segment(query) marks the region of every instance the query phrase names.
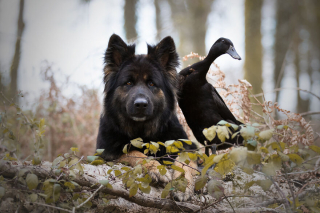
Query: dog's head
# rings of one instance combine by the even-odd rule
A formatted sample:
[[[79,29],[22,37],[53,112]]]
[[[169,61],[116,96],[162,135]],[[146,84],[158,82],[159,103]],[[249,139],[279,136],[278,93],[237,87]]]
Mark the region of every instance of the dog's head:
[[[119,121],[136,125],[147,124],[159,126],[159,122],[163,122],[163,119],[168,119],[174,110],[175,106],[177,86],[177,75],[176,68],[178,65],[178,56],[176,52],[174,41],[171,37],[167,37],[160,41],[157,45],[153,46],[148,45],[148,55],[135,55],[135,45],[128,45],[118,36],[114,34],[110,38],[108,46],[105,55],[105,67],[104,71],[105,93],[105,112],[110,116],[116,116]]]

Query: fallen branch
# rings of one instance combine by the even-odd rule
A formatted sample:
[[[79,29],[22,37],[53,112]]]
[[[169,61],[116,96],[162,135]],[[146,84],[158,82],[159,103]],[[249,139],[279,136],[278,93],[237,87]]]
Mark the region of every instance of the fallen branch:
[[[174,211],[193,212],[199,210],[200,206],[189,203],[183,202],[177,202],[167,199],[160,199],[161,191],[154,187],[151,187],[151,194],[144,194],[138,193],[132,197],[129,196],[129,191],[122,187],[122,182],[116,180],[112,183],[113,189],[102,187],[101,191],[108,194],[123,198],[129,201],[137,204],[141,206],[160,209],[164,211]],[[2,173],[3,177],[8,178],[13,178],[18,174],[20,169],[26,169],[33,173],[37,175],[39,179],[56,178],[48,164],[42,166],[24,165],[13,165],[9,162],[3,160],[0,164],[0,171],[4,171]],[[77,183],[81,186],[89,187],[96,190],[100,187],[99,180],[104,178],[104,176],[95,175],[95,177],[92,177],[86,174],[80,177],[76,177],[73,181]],[[91,165],[87,165],[83,164],[85,171],[87,167],[91,167]]]

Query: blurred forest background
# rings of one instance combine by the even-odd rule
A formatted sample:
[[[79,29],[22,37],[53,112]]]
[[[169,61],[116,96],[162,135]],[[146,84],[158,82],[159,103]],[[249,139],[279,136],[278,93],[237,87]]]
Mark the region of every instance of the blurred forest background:
[[[204,56],[219,37],[225,37],[231,39],[243,60],[239,62],[225,55],[215,61],[226,75],[227,83],[234,84],[239,79],[246,79],[253,85],[252,94],[265,94],[265,99],[278,102],[282,108],[304,115],[316,129],[319,128],[320,94],[320,0],[196,0],[119,0],[115,1],[89,0],[58,1],[22,0],[0,0],[0,101],[6,111],[14,111],[13,103],[19,103],[23,111],[23,115],[36,119],[45,118],[46,125],[44,158],[51,161],[58,153],[63,153],[72,146],[78,146],[82,155],[94,153],[100,112],[103,86],[102,81],[103,57],[110,35],[115,32],[128,42],[137,42],[136,52],[140,54],[147,52],[146,43],[155,44],[168,34],[174,38],[180,57],[194,52]],[[1,136],[0,149],[17,150],[20,157],[27,157],[33,148],[30,144],[31,132],[20,118],[19,111],[17,115],[7,114],[6,127],[2,124],[1,131],[5,133],[4,129],[11,125],[13,138]],[[182,68],[195,61],[182,62]],[[29,125],[36,121],[30,120]]]

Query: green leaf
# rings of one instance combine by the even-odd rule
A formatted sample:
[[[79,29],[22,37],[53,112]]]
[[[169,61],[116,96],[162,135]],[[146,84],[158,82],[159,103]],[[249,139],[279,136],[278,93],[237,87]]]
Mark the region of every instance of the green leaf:
[[[309,148],[314,151],[318,153],[319,155],[320,153],[320,147],[319,147],[315,145],[310,145]]]
[[[219,181],[215,180],[210,180],[208,183],[207,187],[208,189],[208,193],[213,197],[217,199],[219,199],[224,196],[224,189],[222,185]]]
[[[5,194],[5,188],[1,186],[0,187],[0,198],[2,198]]]
[[[227,126],[218,126],[217,131],[216,130],[219,139],[223,142],[225,142],[226,139],[229,139],[229,135],[228,128]]]
[[[264,140],[269,140],[273,135],[274,129],[268,129],[270,130],[261,131],[259,134],[259,138],[263,139]]]
[[[255,128],[251,126],[245,126],[247,127],[242,127],[240,131],[241,136],[246,140],[253,138],[255,134]]]
[[[38,198],[38,195],[34,193],[33,192],[30,196],[31,203],[32,202],[36,202]]]
[[[87,156],[87,161],[90,163],[99,158],[99,156]]]
[[[254,147],[257,147],[257,141],[255,140],[248,140],[247,144],[248,144]]]
[[[130,186],[129,193],[129,198],[134,196],[135,195],[136,195],[138,188],[138,184],[134,183]]]
[[[179,172],[184,173],[185,172],[184,169],[183,169],[180,167],[175,165],[171,165],[171,168]]]
[[[142,149],[143,148],[142,144],[143,146],[143,140],[141,138],[137,138],[135,139],[130,141],[132,145],[138,148]]]
[[[288,154],[289,157],[291,161],[298,165],[299,166],[302,164],[303,160],[299,155],[295,154]]]
[[[104,151],[106,149],[96,149],[96,153],[99,155],[101,155]]]
[[[26,178],[26,182],[29,189],[31,190],[35,189],[38,185],[39,181],[38,182],[38,177],[34,174],[28,174]]]
[[[195,190],[199,190],[203,188],[207,182],[208,177],[206,176],[208,175],[202,175],[204,176],[200,176],[196,179],[195,184]]]
[[[229,128],[230,125],[227,121],[223,120],[220,121],[216,124],[218,125],[225,126],[223,125],[227,126],[227,124]]]
[[[99,180],[99,183],[103,185],[103,186],[107,186],[109,182],[109,180],[105,179],[103,180]]]
[[[60,184],[54,184],[53,189],[53,201],[55,202],[59,199],[60,195],[61,188]]]
[[[215,138],[216,134],[216,132],[217,126],[212,126],[209,128],[205,128],[203,131],[204,136],[210,141],[211,141]]]

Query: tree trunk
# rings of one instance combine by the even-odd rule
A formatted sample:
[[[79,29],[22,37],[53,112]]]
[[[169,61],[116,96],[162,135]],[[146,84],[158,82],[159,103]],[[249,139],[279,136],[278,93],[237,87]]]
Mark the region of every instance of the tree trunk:
[[[15,51],[10,70],[10,74],[11,80],[9,89],[9,93],[11,97],[15,99],[15,101],[19,101],[18,100],[16,97],[16,96],[18,89],[17,80],[18,82],[18,70],[20,61],[21,49],[21,40],[23,33],[25,25],[23,21],[24,4],[24,0],[20,0],[19,9],[18,25],[16,42],[15,47]]]
[[[172,18],[174,25],[178,32],[180,40],[178,50],[180,56],[188,55],[191,51],[203,56],[207,54],[205,46],[205,39],[207,28],[206,24],[207,18],[211,10],[211,6],[214,0],[206,1],[208,0],[186,1],[179,1],[169,0],[172,12]],[[189,60],[183,63],[183,67],[184,67],[197,61]]]
[[[126,37],[127,41],[133,41],[137,39],[137,34],[136,27],[137,19],[136,10],[137,0],[125,0],[124,11],[124,17],[125,21],[124,26],[126,34]]]
[[[245,71],[244,78],[249,81],[252,85],[252,93],[257,94],[262,92],[262,82],[263,84],[262,75],[262,60],[263,54],[262,56],[261,31],[261,12],[263,0],[246,0],[245,3],[245,60],[244,69]],[[253,105],[253,110],[262,115],[262,110],[261,106]],[[257,101],[252,97],[250,102],[257,103]],[[261,103],[263,98],[258,98]]]

